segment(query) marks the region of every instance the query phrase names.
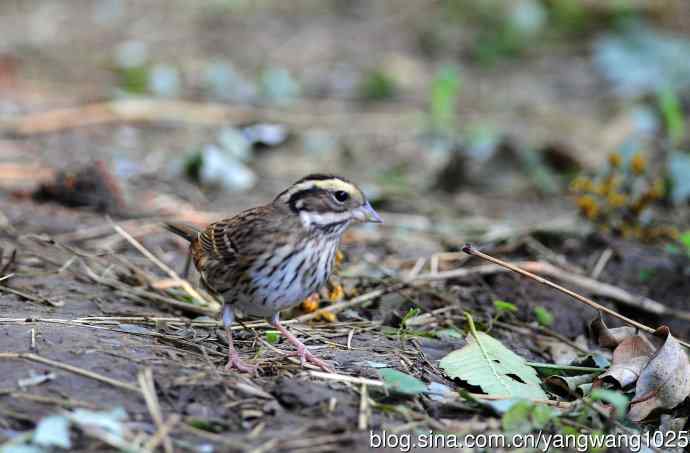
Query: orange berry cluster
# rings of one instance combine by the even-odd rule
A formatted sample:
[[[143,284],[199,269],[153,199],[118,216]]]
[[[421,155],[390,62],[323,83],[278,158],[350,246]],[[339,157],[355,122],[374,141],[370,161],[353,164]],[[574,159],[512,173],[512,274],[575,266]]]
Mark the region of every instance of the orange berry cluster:
[[[602,232],[617,234],[627,238],[634,238],[644,240],[653,240],[663,238],[675,238],[679,234],[675,228],[654,225],[649,214],[651,206],[665,197],[665,184],[663,179],[653,178],[649,175],[648,162],[643,154],[637,153],[626,162],[619,153],[611,153],[608,157],[608,164],[605,172],[597,177],[580,175],[571,182],[570,190],[576,195],[576,203],[581,214],[596,225]]]

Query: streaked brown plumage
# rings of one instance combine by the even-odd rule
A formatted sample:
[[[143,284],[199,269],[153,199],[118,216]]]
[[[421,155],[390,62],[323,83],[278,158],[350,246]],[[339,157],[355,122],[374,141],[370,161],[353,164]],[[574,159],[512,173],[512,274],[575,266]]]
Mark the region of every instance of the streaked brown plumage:
[[[253,367],[242,362],[234,348],[229,328],[234,320],[234,309],[238,308],[247,315],[271,319],[272,324],[295,346],[302,361],[309,361],[325,369],[331,369],[326,363],[311,354],[299,340],[283,327],[279,320],[279,312],[300,303],[307,296],[322,287],[332,271],[335,253],[343,232],[352,222],[382,222],[358,187],[345,179],[336,176],[315,174],[303,178],[281,193],[269,204],[244,211],[231,218],[212,223],[203,232],[184,225],[167,224],[166,228],[190,241],[190,250],[195,266],[199,270],[203,284],[212,292],[222,297],[224,301],[223,320],[228,333],[229,351],[228,369],[234,367],[244,371],[252,371]]]

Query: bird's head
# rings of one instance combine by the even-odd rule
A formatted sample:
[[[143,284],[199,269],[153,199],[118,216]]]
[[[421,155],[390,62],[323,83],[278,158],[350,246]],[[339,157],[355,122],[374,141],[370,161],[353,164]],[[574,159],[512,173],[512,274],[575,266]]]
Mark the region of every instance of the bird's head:
[[[335,229],[341,225],[346,226],[352,222],[367,222],[382,223],[382,219],[371,206],[361,190],[356,185],[344,178],[332,175],[314,174],[302,178],[277,196],[273,203],[289,209],[291,213],[298,215],[306,228],[324,228]]]

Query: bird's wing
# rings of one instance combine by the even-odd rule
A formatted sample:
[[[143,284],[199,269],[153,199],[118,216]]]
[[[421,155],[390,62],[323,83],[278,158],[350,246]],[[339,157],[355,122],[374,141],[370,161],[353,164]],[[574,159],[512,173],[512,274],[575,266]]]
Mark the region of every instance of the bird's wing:
[[[211,223],[199,237],[199,243],[201,248],[208,257],[212,257],[217,259],[230,260],[234,260],[238,259],[240,252],[233,237],[235,234],[237,223],[234,218]]]
[[[272,216],[271,207],[258,207],[240,213],[232,218],[226,219],[210,224],[199,237],[199,244],[201,248],[208,257],[229,261],[243,261],[252,257],[255,253],[256,249],[264,247],[263,240]]]

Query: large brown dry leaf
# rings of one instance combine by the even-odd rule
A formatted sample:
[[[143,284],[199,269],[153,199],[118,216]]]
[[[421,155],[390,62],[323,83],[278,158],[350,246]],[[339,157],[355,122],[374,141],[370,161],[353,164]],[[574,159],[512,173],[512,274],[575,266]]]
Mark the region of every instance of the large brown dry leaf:
[[[611,349],[616,348],[623,340],[636,334],[636,329],[632,327],[628,326],[613,328],[608,328],[601,317],[591,320],[590,326],[593,336],[596,340],[599,346]]]
[[[682,402],[690,393],[690,365],[687,354],[680,344],[673,338],[667,326],[660,326],[654,335],[664,341],[662,345],[654,354],[642,371],[637,382],[635,396],[631,403],[629,414],[629,418],[634,421],[641,421],[656,408],[672,409]]]
[[[620,388],[624,388],[635,383],[656,349],[646,337],[639,335],[635,335],[624,339],[616,348],[613,353],[612,365],[609,370],[599,376],[595,381],[595,386],[600,386],[605,380],[612,380],[620,386]]]

